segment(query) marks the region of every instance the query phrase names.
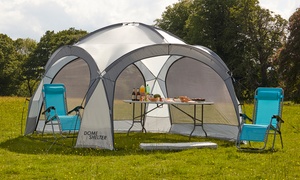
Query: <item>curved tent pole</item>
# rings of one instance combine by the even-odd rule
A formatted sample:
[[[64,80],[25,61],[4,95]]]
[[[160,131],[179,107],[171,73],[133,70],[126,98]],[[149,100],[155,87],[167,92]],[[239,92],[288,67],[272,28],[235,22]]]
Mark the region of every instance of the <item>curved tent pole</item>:
[[[53,78],[51,76],[50,78],[47,74],[51,67],[58,61],[65,57],[71,56],[78,57],[73,59],[73,60],[79,58],[80,58],[86,62],[90,70],[90,75],[91,79],[90,82],[89,91],[87,95],[86,94],[87,99],[86,102],[87,102],[94,89],[96,84],[95,81],[99,80],[99,73],[98,75],[99,70],[97,65],[92,57],[88,52],[81,48],[77,46],[75,46],[68,45],[60,48],[55,51],[50,58],[47,63],[45,67],[45,72],[42,78],[41,84],[42,83],[44,83],[45,78],[49,79],[49,80]],[[37,125],[37,121],[38,115],[35,113],[40,112],[40,111],[42,104],[40,101],[41,95],[36,91],[29,102],[29,107],[34,106],[33,105],[39,110],[31,110],[31,107],[29,110],[27,114],[26,126],[25,135],[32,133],[35,129]],[[36,114],[36,116],[30,118],[30,114]],[[32,128],[33,123],[34,125],[35,128]],[[35,111],[36,112],[31,112],[31,111]],[[33,98],[36,100],[31,99]]]
[[[53,56],[52,55],[46,66],[45,71],[48,71],[52,66],[55,63],[59,60],[64,57],[71,56],[75,56],[79,58],[80,58],[86,62],[90,70],[90,85],[89,90],[90,90],[86,97],[87,97],[86,101],[88,101],[90,97],[90,96],[95,88],[95,85],[98,84],[93,82],[98,79],[99,79],[99,73],[100,71],[92,56],[85,50],[80,47],[76,46],[66,45],[59,49],[57,53],[56,51]]]

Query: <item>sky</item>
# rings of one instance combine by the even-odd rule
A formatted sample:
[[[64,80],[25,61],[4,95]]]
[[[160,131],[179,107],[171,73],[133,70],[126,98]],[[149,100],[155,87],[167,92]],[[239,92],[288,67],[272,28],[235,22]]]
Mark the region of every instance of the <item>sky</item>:
[[[5,34],[14,40],[18,38],[30,38],[39,41],[40,39],[48,30],[57,32],[59,31],[68,29],[72,27],[79,30],[84,30],[91,32],[106,26],[123,22],[141,22],[146,24],[153,25],[155,19],[161,18],[162,13],[165,11],[166,7],[175,3],[179,0],[0,0],[0,33]],[[260,5],[264,8],[271,10],[276,14],[280,14],[283,18],[288,19],[296,10],[296,8],[300,7],[300,0],[260,0]]]

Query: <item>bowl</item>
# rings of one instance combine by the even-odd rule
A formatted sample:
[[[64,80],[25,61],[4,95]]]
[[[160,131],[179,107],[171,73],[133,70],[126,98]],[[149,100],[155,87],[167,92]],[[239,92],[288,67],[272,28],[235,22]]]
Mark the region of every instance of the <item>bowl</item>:
[[[160,98],[150,98],[149,99],[151,102],[155,102],[160,101]]]

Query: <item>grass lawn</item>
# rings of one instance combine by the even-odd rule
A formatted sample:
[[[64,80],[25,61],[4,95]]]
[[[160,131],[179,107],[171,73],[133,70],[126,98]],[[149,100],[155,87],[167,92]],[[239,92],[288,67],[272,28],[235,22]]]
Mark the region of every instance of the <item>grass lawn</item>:
[[[300,117],[300,106],[285,104],[283,112],[283,118],[285,122],[282,126],[284,149],[281,149],[279,139],[277,139],[275,152],[267,151],[263,153],[239,152],[236,148],[234,143],[220,140],[205,138],[193,137],[191,141],[211,141],[218,144],[218,149],[192,149],[180,151],[144,151],[139,148],[140,142],[187,142],[189,137],[174,134],[132,133],[128,136],[125,134],[115,134],[115,151],[94,149],[82,149],[68,147],[71,143],[72,139],[61,140],[59,143],[64,145],[55,145],[47,152],[52,143],[41,141],[43,139],[36,135],[29,137],[21,135],[25,128],[25,117],[21,122],[23,107],[25,107],[25,111],[24,116],[26,116],[28,104],[24,103],[25,98],[0,97],[0,130],[1,134],[0,139],[0,179],[173,179],[290,179],[300,179],[300,153],[299,149],[300,145],[300,127],[299,123]],[[245,105],[247,113],[251,115],[253,105]]]

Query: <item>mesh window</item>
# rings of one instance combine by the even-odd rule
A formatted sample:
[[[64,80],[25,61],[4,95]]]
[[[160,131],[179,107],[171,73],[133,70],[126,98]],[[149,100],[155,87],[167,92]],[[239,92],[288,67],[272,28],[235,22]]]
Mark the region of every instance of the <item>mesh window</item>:
[[[177,61],[171,66],[167,75],[166,84],[167,85],[168,97],[187,96],[191,98],[203,98],[207,101],[211,101],[214,102],[214,105],[210,105],[204,106],[204,123],[229,124],[236,124],[236,117],[235,113],[230,112],[235,112],[229,93],[224,82],[220,76],[211,68],[204,64],[195,60],[188,58],[184,58]],[[173,123],[183,123],[192,122],[191,118],[185,115],[180,114],[177,109],[171,107],[171,115]],[[192,107],[180,107],[186,109],[186,111],[192,114]],[[197,111],[198,118],[201,115],[200,106]]]
[[[130,65],[125,69],[123,71],[118,78],[116,83],[114,97],[114,119],[117,120],[127,119],[132,119],[132,105],[123,102],[123,100],[127,100],[131,99],[131,96],[133,88],[139,88],[143,83],[144,85],[144,80],[140,71],[134,65]]]
[[[88,90],[90,81],[90,72],[89,68],[87,64],[84,60],[80,59],[78,59],[71,62],[61,69],[59,73],[56,75],[52,83],[62,83],[65,85],[66,89],[66,94],[68,106],[69,110],[79,105],[84,105],[83,101]]]

